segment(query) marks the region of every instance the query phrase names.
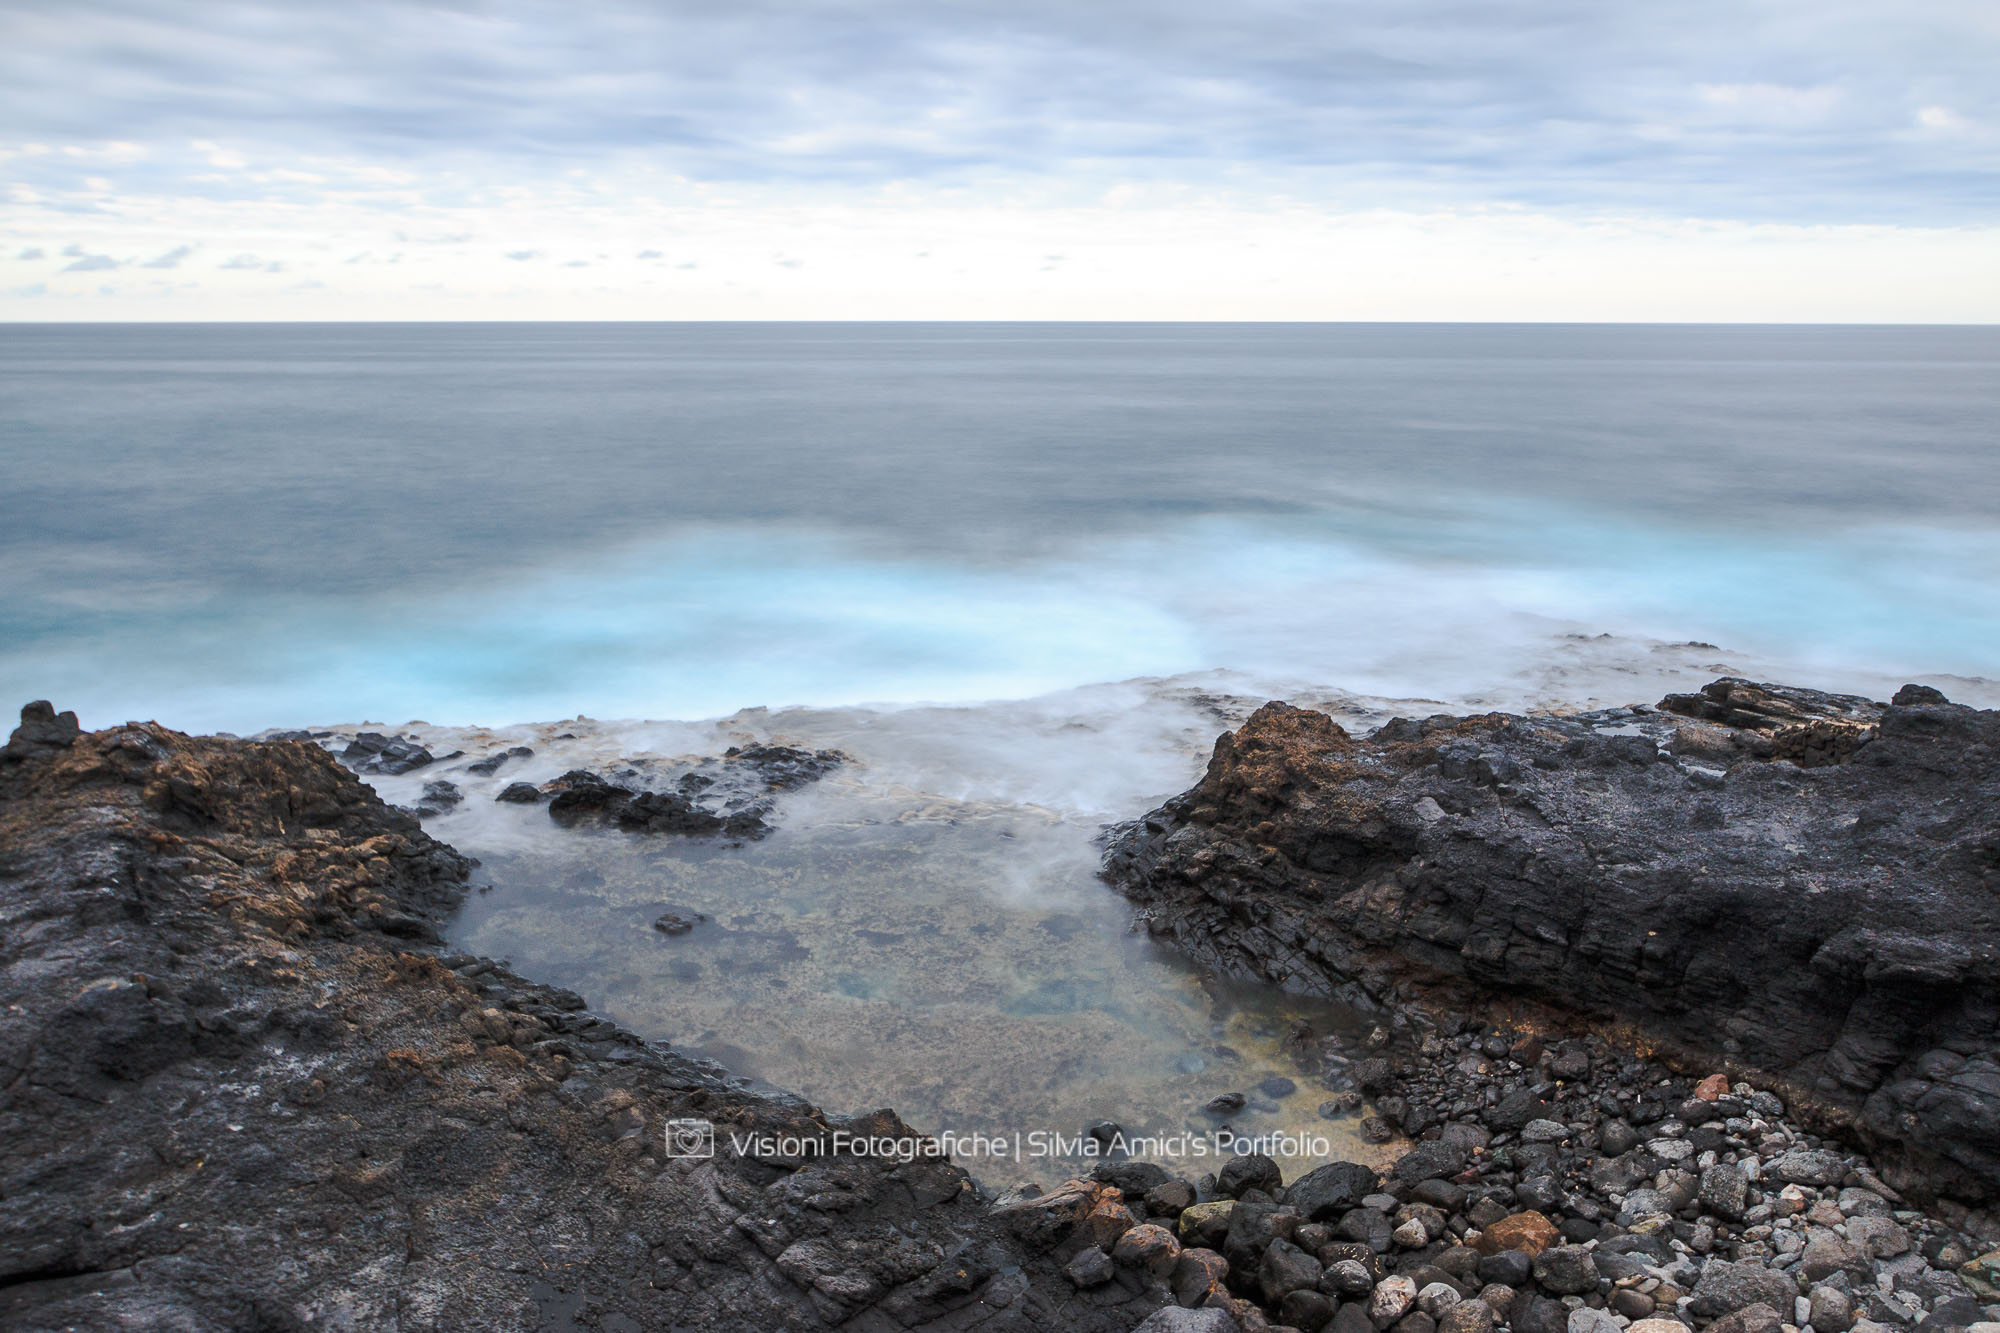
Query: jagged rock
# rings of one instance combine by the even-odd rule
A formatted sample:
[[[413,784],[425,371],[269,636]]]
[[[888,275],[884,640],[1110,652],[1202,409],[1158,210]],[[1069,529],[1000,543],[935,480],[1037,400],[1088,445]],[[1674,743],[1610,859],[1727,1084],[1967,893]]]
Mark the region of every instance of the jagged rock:
[[[0,1027],[0,1321],[8,1329],[294,1330],[310,1327],[524,1329],[567,1325],[574,1310],[594,1327],[715,1332],[978,1325],[997,1333],[1057,1328],[1126,1333],[1166,1297],[1109,1281],[1082,1298],[1061,1267],[1081,1251],[1030,1254],[980,1205],[965,1173],[944,1161],[834,1153],[833,1133],[911,1134],[892,1114],[834,1122],[798,1100],[750,1093],[713,1066],[649,1043],[584,1010],[579,996],[523,979],[501,963],[436,951],[434,925],[464,897],[468,863],[371,790],[310,738],[246,743],[131,723],[0,762],[0,986],[10,1003]],[[779,1165],[723,1147],[729,1132],[810,1139],[817,1151]],[[685,1116],[709,1124],[713,1156],[671,1157],[664,1122]],[[1123,1207],[1106,1201],[1071,1228],[1101,1253]]]
[[[1585,1022],[1629,1022],[1654,1042],[1712,1070],[1723,1061],[1810,1094],[1822,1112],[1868,1136],[1896,1176],[1975,1201],[2000,1195],[2000,1066],[1921,1061],[1932,1050],[1990,1051],[2000,1033],[2000,918],[1986,909],[2000,875],[2000,716],[1915,695],[1896,705],[1730,679],[1650,713],[1621,710],[1616,718],[1493,715],[1393,723],[1358,739],[1323,714],[1271,703],[1218,742],[1202,782],[1109,838],[1104,871],[1164,934],[1204,967],[1372,1008],[1411,1000],[1464,1012],[1490,988],[1530,997]],[[1514,1132],[1549,1113],[1550,1086],[1520,1088],[1479,1116],[1493,1131]],[[1814,911],[1795,911],[1796,884],[1814,885]]]
[[[416,742],[403,737],[390,737],[379,733],[361,732],[341,752],[341,760],[357,772],[369,774],[400,775],[436,762],[432,754]]]
[[[25,704],[20,711],[20,721],[4,748],[0,748],[0,762],[22,763],[39,756],[71,748],[81,733],[77,717],[73,710],[57,713],[50,701],[40,700]]]
[[[413,809],[421,816],[430,817],[445,813],[461,804],[464,798],[456,784],[446,780],[436,780],[425,783],[421,800]]]

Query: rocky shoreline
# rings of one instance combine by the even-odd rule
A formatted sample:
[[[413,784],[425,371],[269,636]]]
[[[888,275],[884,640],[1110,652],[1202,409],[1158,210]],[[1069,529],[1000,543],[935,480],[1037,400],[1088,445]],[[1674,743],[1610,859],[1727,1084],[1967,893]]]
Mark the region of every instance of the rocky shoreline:
[[[147,723],[82,734],[72,716],[32,704],[0,759],[0,1326],[25,1329],[1038,1329],[1467,1333],[1873,1332],[1974,1327],[2000,1316],[2000,1258],[1987,1214],[1930,1190],[1927,1210],[1895,1178],[1942,1154],[1871,1153],[1889,1141],[1836,1098],[1794,1094],[1798,1069],[1751,1074],[1740,1050],[1706,1063],[1691,1039],[1646,1056],[1587,1003],[1564,1009],[1510,973],[1498,985],[1381,947],[1350,973],[1313,970],[1311,983],[1376,1006],[1383,1025],[1322,1066],[1331,1107],[1364,1092],[1380,1135],[1414,1140],[1387,1171],[1336,1161],[1286,1182],[1268,1158],[1239,1155],[1199,1180],[1114,1157],[1083,1179],[988,1196],[888,1110],[844,1122],[617,1028],[574,996],[440,946],[435,929],[464,894],[468,865],[309,741],[190,738]],[[1294,848],[1323,832],[1324,727],[1274,706],[1221,744],[1200,794],[1126,832],[1109,863],[1160,928],[1212,964],[1297,985],[1318,960],[1295,941],[1264,949],[1317,880],[1240,882],[1238,812],[1256,796],[1251,835]],[[1867,710],[1799,692],[1769,697],[1801,715],[1769,728],[1656,715],[1406,724],[1379,743],[1440,751],[1465,734],[1486,746],[1424,794],[1455,819],[1459,783],[1507,799],[1477,766],[1514,759],[1493,736],[1621,754],[1685,724],[1729,785],[1756,786],[1735,764],[1826,775],[1856,770],[1887,740],[1893,777],[1903,728],[1959,748],[1991,718],[1930,701]],[[1913,820],[1986,791],[1949,768],[1911,792]],[[1988,1056],[1941,1037],[1930,1084],[1947,1086]],[[714,1156],[669,1156],[668,1120],[712,1125]],[[1234,885],[1269,910],[1217,913],[1208,885]]]
[[[1591,714],[1398,719],[1357,738],[1323,715],[1272,703],[1219,743],[1200,784],[1111,837],[1105,872],[1159,932],[1212,969],[1326,994],[1424,1026],[1448,1012],[1497,1013],[1609,1034],[1694,1072],[1722,1069],[1780,1091],[1815,1130],[1845,1134],[1872,1153],[1898,1190],[1978,1208],[2000,1197],[2000,716],[1951,704],[1934,690],[1911,686],[1888,703],[1726,679],[1661,704]],[[1411,1097],[1400,1127],[1419,1134],[1450,1116],[1446,1106]]]

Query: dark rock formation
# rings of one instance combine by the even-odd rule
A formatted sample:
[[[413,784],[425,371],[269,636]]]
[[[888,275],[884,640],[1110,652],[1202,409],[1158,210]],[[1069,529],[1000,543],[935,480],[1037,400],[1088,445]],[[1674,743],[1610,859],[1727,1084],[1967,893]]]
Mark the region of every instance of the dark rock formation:
[[[399,775],[435,763],[434,756],[416,742],[403,737],[389,737],[380,733],[361,732],[341,752],[340,759],[357,772],[370,774]]]
[[[1088,1245],[1107,1251],[1131,1222],[1113,1187],[1088,1184],[1080,1211],[1046,1205],[1027,1245],[951,1164],[933,1158],[859,1155],[844,1143],[911,1136],[891,1112],[839,1124],[800,1102],[751,1094],[714,1067],[647,1043],[588,1012],[577,995],[528,982],[489,960],[437,954],[434,923],[462,897],[467,863],[308,742],[199,739],[140,723],[87,734],[37,704],[0,759],[0,1326],[10,1330],[579,1329],[789,1330],[831,1328],[1125,1331],[1174,1298],[1163,1280],[1130,1263],[1085,1292],[1062,1271]],[[670,1158],[667,1120],[713,1125],[714,1156]],[[793,1140],[736,1150],[731,1134],[793,1135]]]
[[[550,817],[567,828],[582,823],[606,824],[629,832],[721,837],[742,841],[758,840],[770,834],[776,795],[813,783],[846,762],[846,756],[835,750],[808,751],[778,744],[730,748],[720,760],[711,759],[670,773],[672,790],[645,790],[643,770],[635,766],[615,781],[588,770],[572,770],[537,790],[513,783],[495,799],[525,803],[547,793]]]
[[[1697,1063],[1760,1071],[1875,1147],[1897,1182],[1980,1199],[2000,1194],[2000,717],[1906,690],[1896,705],[1731,680],[1646,708],[1587,715],[1400,719],[1359,740],[1325,716],[1273,702],[1218,742],[1205,777],[1190,791],[1111,836],[1105,871],[1161,932],[1209,967],[1370,1006],[1412,999],[1464,1007],[1512,994],[1658,1044]]]

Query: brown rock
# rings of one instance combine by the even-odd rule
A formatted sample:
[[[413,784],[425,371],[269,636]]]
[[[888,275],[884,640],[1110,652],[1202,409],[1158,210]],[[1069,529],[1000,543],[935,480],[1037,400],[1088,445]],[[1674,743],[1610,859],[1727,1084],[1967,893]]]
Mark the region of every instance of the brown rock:
[[[1730,1092],[1730,1084],[1726,1074],[1718,1073],[1710,1076],[1700,1082],[1694,1090],[1695,1097],[1705,1101],[1716,1101]]]
[[[1519,1250],[1532,1258],[1537,1257],[1560,1240],[1559,1232],[1552,1222],[1540,1212],[1533,1210],[1511,1215],[1496,1222],[1482,1231],[1474,1247],[1484,1254],[1493,1254],[1505,1250]]]

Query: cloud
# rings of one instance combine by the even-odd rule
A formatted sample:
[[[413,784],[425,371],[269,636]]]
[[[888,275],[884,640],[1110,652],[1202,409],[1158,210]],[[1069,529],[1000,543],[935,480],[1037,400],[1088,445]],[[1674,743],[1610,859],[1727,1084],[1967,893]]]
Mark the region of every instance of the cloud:
[[[240,253],[233,256],[218,266],[221,270],[260,271],[274,273],[282,272],[284,268],[282,261],[265,261],[258,255],[247,253]]]
[[[636,258],[640,260],[657,260],[663,258],[662,252],[657,250],[648,249],[638,252]]]
[[[1675,6],[1607,5],[1590,0],[1521,0],[1517,3],[1248,0],[1223,8],[1207,0],[961,0],[864,0],[832,7],[768,1],[618,0],[557,10],[538,0],[442,5],[393,0],[350,6],[306,6],[262,0],[190,10],[172,0],[79,0],[12,16],[0,56],[0,114],[24,141],[123,145],[86,163],[116,186],[199,165],[212,189],[322,191],[329,161],[367,164],[386,187],[462,197],[634,164],[681,181],[863,187],[918,180],[978,185],[994,175],[1115,185],[1123,178],[1236,187],[1266,179],[1296,198],[1317,192],[1348,207],[1487,203],[1721,217],[1927,221],[1989,218],[2000,205],[2000,146],[1908,131],[2000,124],[2000,30],[1974,4],[1921,0],[1890,7],[1850,0],[1691,0]],[[30,186],[81,180],[62,152],[10,162]],[[290,179],[248,180],[247,163],[280,160],[305,168]],[[413,244],[461,244],[470,230],[424,230],[411,218]]]
[[[171,269],[176,268],[193,253],[193,247],[184,244],[173,248],[140,265],[140,267],[148,269]]]
[[[514,261],[529,261],[541,257],[542,251],[525,249],[505,252],[505,258]]]
[[[18,252],[15,258],[22,261],[28,261],[39,260],[45,258],[45,253],[40,247],[28,247]]]
[[[93,272],[113,270],[120,267],[120,262],[105,254],[80,254],[60,271],[65,273],[76,272]],[[69,254],[70,250],[65,250],[65,255]]]

